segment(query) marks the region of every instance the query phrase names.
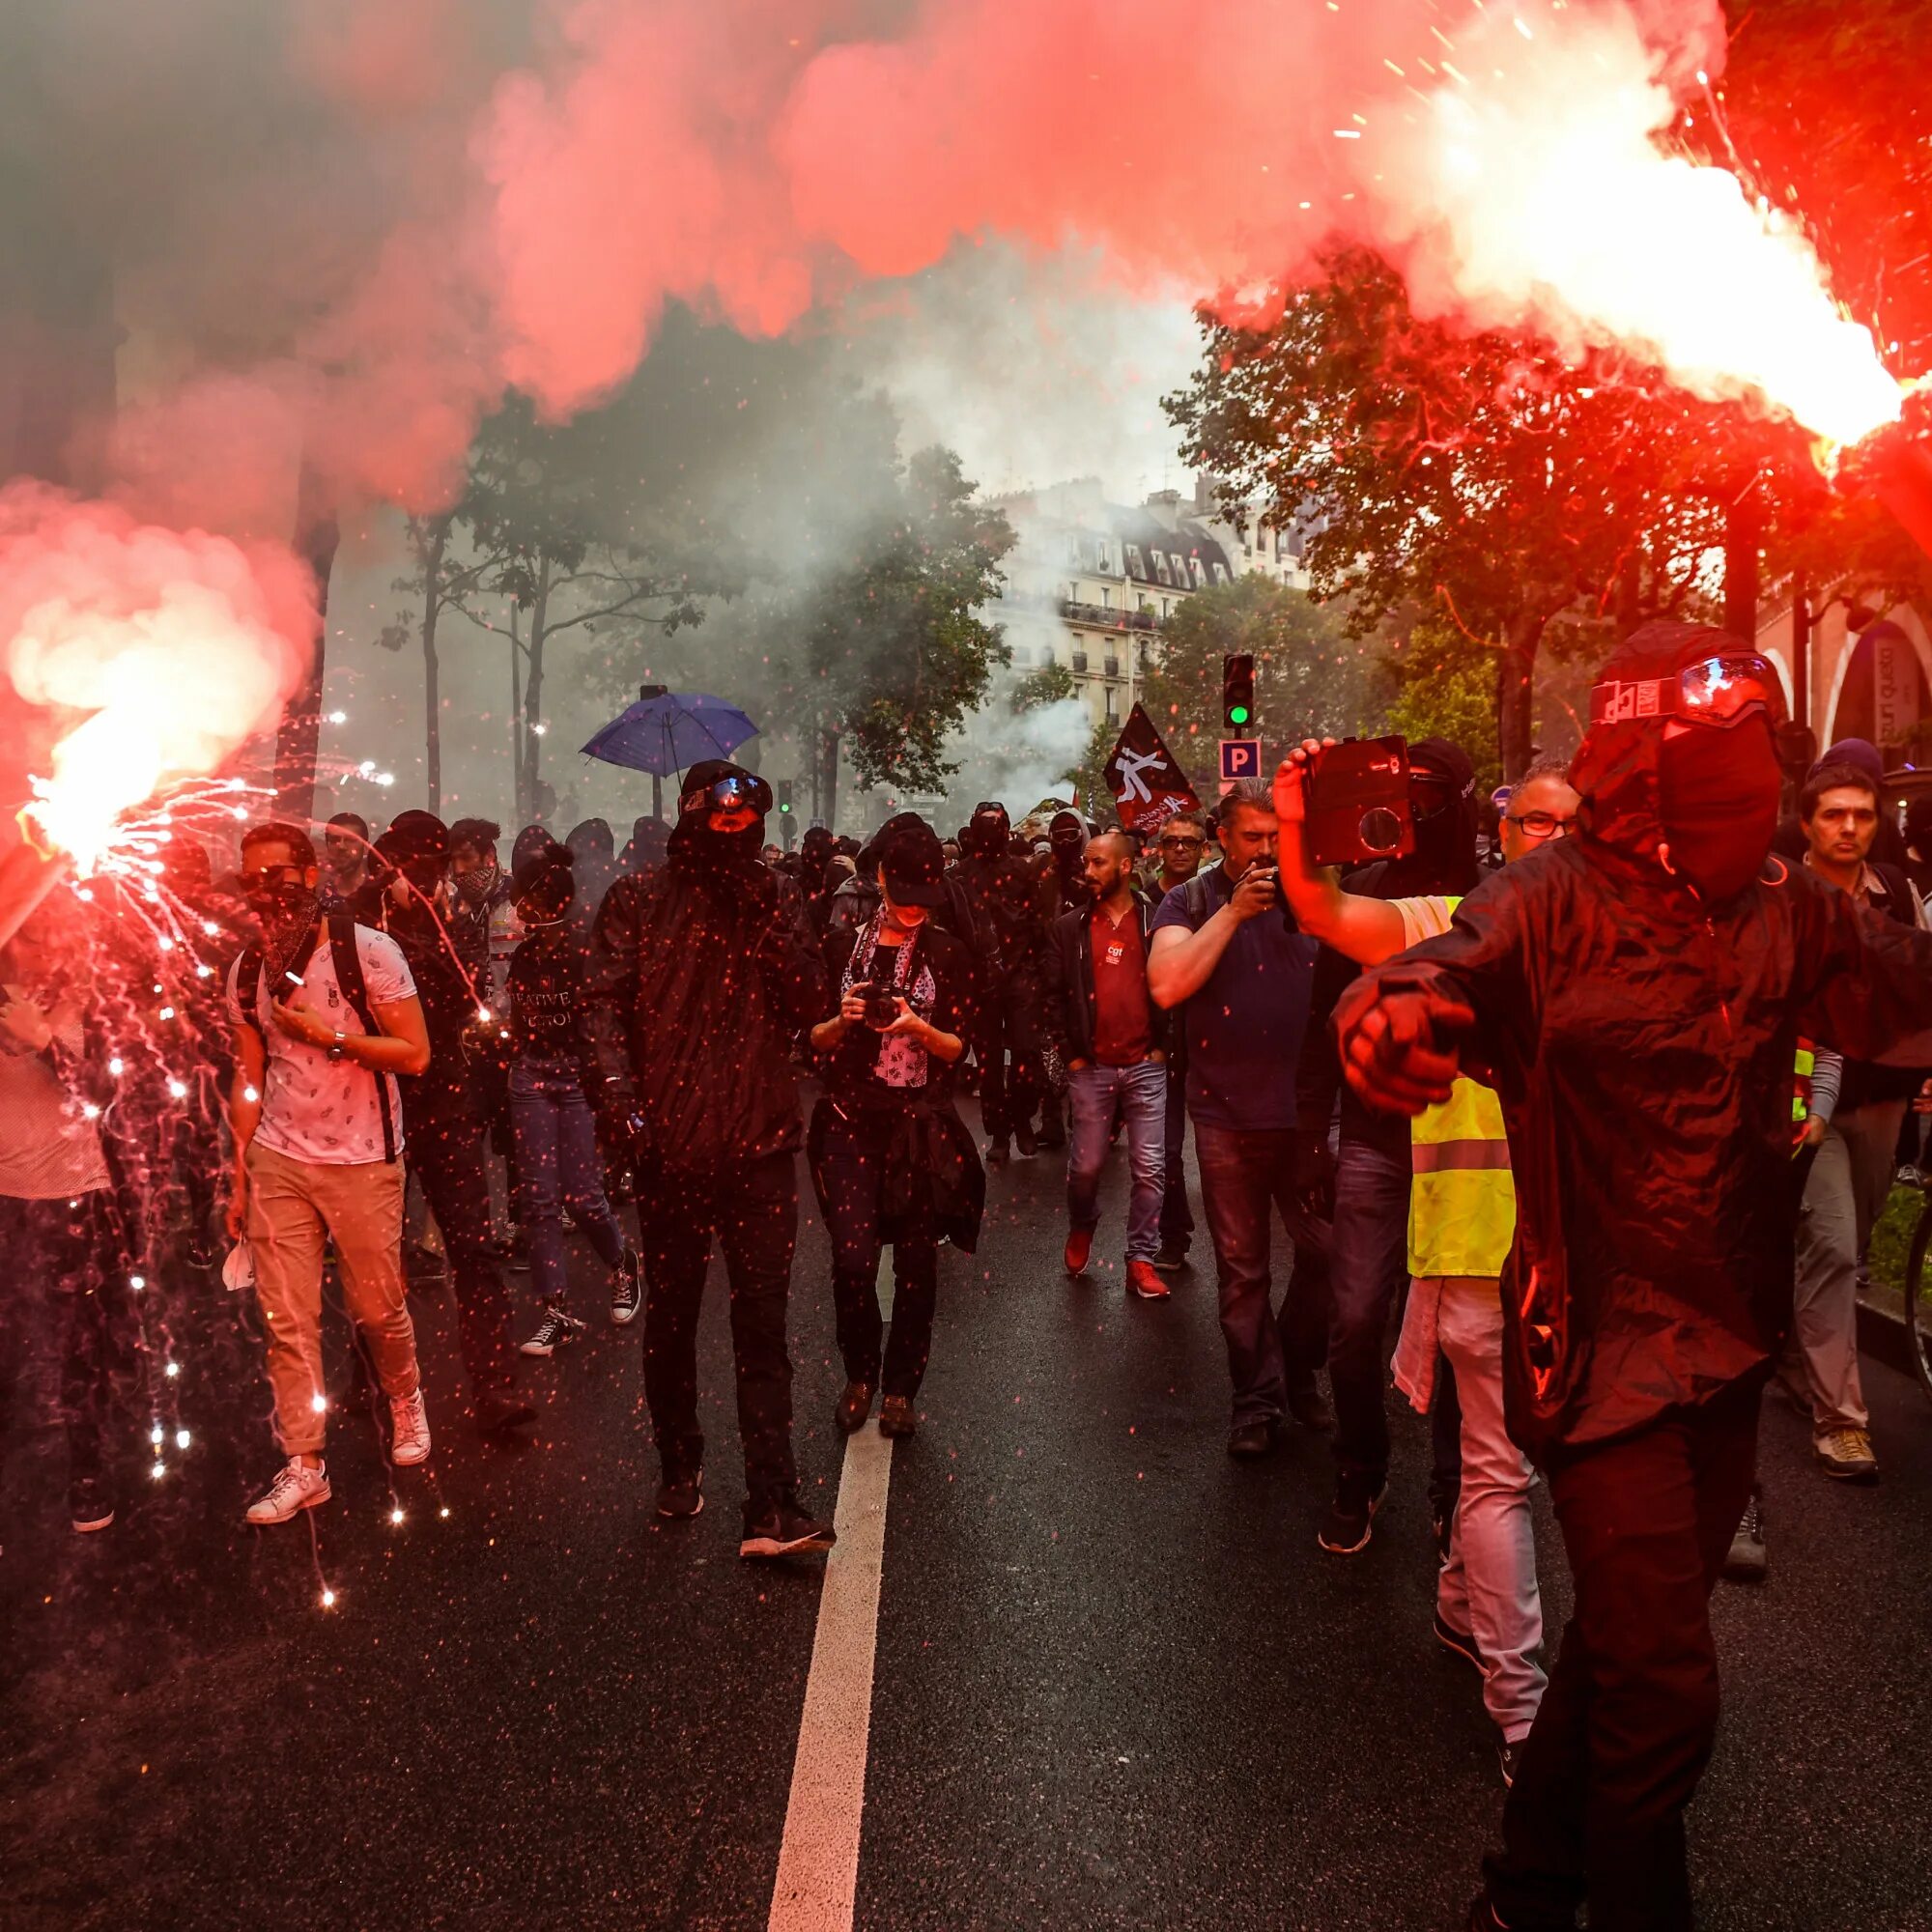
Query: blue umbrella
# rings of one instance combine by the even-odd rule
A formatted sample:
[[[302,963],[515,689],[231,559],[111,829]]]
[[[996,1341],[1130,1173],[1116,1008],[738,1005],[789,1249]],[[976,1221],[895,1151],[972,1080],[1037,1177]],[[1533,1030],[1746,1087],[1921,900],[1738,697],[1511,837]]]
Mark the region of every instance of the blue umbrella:
[[[743,710],[712,695],[671,693],[661,687],[644,687],[640,699],[597,731],[582,749],[585,754],[612,764],[663,777],[708,758],[725,757],[759,731]]]

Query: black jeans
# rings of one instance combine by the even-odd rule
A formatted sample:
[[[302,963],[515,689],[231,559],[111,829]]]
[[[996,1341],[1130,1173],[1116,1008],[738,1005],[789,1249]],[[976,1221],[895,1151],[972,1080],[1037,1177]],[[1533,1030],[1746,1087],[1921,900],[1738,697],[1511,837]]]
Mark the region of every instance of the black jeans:
[[[1333,1451],[1340,1474],[1360,1477],[1373,1491],[1385,1479],[1391,1452],[1384,1401],[1389,1317],[1406,1283],[1411,1163],[1406,1139],[1398,1151],[1344,1134],[1338,1151],[1331,1251],[1332,1297],[1328,1342],[1328,1365],[1336,1417]]]
[[[1206,1217],[1216,1256],[1221,1323],[1233,1380],[1233,1427],[1274,1421],[1284,1414],[1288,1390],[1310,1387],[1324,1354],[1328,1316],[1329,1283],[1324,1229],[1306,1214],[1296,1194],[1293,1136],[1289,1130],[1236,1131],[1195,1121],[1195,1133]],[[1272,1213],[1277,1207],[1294,1248],[1293,1268],[1277,1317],[1272,1308],[1270,1254]]]
[[[980,1015],[973,1043],[975,1058],[980,1069],[981,1115],[986,1133],[993,1139],[1009,1138],[1019,1125],[1031,1123],[1043,1096],[1037,1037],[1037,994],[1024,981],[988,1004]]]
[[[1698,1406],[1675,1410],[1633,1435],[1566,1454],[1548,1468],[1548,1483],[1575,1582],[1576,1606],[1503,1812],[1504,1853],[1486,1861],[1490,1897],[1512,1928],[1570,1927],[1586,1896],[1592,1932],[1684,1932],[1693,1923],[1685,1851],[1684,1813],[1713,1750],[1720,1690],[1708,1601],[1751,1486],[1763,1374],[1752,1374]]]
[[[928,1362],[937,1291],[937,1230],[930,1224],[893,1244],[894,1312],[888,1340],[876,1290],[880,1256],[879,1201],[885,1155],[894,1129],[890,1117],[861,1114],[842,1116],[829,1099],[818,1103],[824,1111],[812,1176],[832,1244],[838,1340],[847,1379],[909,1399],[917,1394]]]
[[[506,1390],[513,1384],[515,1360],[508,1335],[510,1301],[492,1244],[491,1200],[486,1150],[488,1127],[482,1120],[467,1113],[443,1112],[424,1118],[413,1114],[407,1118],[405,1154],[409,1171],[418,1179],[444,1243],[457,1308],[459,1348],[471,1387],[478,1392]]]
[[[108,1193],[104,1189],[69,1200],[31,1201],[0,1196],[0,1252],[8,1257],[10,1284],[0,1298],[0,1443],[10,1436],[27,1323],[52,1320],[60,1331],[60,1401],[71,1479],[90,1478],[102,1474],[108,1431],[139,1377],[139,1326],[133,1311],[121,1223]]]
[[[1195,1226],[1188,1202],[1184,1167],[1185,1103],[1185,1071],[1169,1061],[1165,1113],[1165,1180],[1159,1226],[1161,1244],[1186,1252]]]
[[[698,1174],[648,1170],[639,1176],[639,1203],[647,1288],[643,1331],[645,1391],[656,1441],[667,1477],[693,1474],[702,1466],[704,1443],[696,1411],[696,1324],[714,1236],[723,1250],[729,1287],[738,1414],[752,1511],[794,1492],[797,1479],[791,1445],[791,1368],[786,1348],[786,1307],[797,1223],[796,1155],[784,1151],[740,1166]]]

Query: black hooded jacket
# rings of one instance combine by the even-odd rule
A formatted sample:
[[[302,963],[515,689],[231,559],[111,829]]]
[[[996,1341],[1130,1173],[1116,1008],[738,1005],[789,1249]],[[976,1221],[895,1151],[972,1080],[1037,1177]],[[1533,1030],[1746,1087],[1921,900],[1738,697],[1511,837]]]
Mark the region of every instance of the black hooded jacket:
[[[762,821],[736,835],[713,833],[698,812],[682,819],[669,836],[667,864],[652,873],[621,877],[611,887],[599,914],[584,986],[582,1023],[594,1082],[590,1097],[608,1131],[617,1132],[633,1111],[642,1120],[643,1152],[667,1170],[714,1175],[801,1144],[802,1122],[789,1047],[800,1029],[822,1013],[826,980],[818,949],[804,920],[796,886],[761,863]]]
[[[1343,1042],[1371,1004],[1411,993],[1468,1005],[1477,1016],[1462,1063],[1502,1095],[1518,1200],[1518,1236],[1502,1284],[1506,1406],[1512,1436],[1535,1457],[1631,1433],[1675,1407],[1706,1400],[1773,1358],[1790,1323],[1797,1195],[1791,1184],[1791,1090],[1798,1035],[1860,1057],[1922,1064],[1932,1043],[1932,936],[1861,912],[1850,896],[1774,858],[1732,897],[1710,905],[1666,866],[1658,790],[1662,725],[1654,720],[1593,726],[1570,775],[1582,799],[1577,833],[1492,875],[1459,906],[1451,930],[1363,975],[1337,1005]],[[1636,632],[1605,673],[1630,680],[1665,676],[1711,648],[1712,633],[1660,623]],[[1766,729],[1749,716],[1734,729]]]
[[[1038,994],[1048,919],[1039,880],[1028,860],[1011,852],[1009,821],[1004,808],[981,805],[975,810],[962,858],[949,870],[948,878],[961,888],[975,928],[990,934],[994,949],[993,980],[986,991],[1002,1004],[1032,1004]]]

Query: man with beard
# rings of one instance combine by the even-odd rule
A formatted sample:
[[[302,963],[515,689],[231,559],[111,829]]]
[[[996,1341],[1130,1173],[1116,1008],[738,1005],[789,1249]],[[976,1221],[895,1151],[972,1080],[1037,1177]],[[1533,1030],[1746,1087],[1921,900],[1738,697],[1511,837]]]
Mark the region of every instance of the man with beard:
[[[288,1463],[246,1515],[252,1524],[275,1524],[328,1500],[321,1320],[324,1245],[334,1243],[344,1298],[392,1416],[391,1457],[401,1465],[427,1459],[430,1437],[402,1271],[403,1132],[396,1075],[419,1075],[430,1062],[429,1042],[410,968],[392,940],[320,908],[317,854],[300,828],[270,822],[243,836],[240,883],[263,934],[230,968],[228,997],[236,1068],[229,1117],[236,1154],[227,1226],[232,1239],[246,1234],[265,1323],[277,1435]]]
[[[449,857],[449,835],[440,819],[425,810],[400,813],[376,843],[377,857],[389,873],[384,893],[384,927],[403,950],[420,997],[431,1049],[429,1065],[403,1083],[403,1108],[410,1138],[410,1163],[437,1223],[449,1263],[458,1314],[458,1342],[469,1382],[475,1425],[485,1435],[500,1435],[534,1422],[537,1411],[515,1391],[515,1360],[508,1334],[510,1305],[491,1239],[491,1198],[486,1154],[487,1118],[478,1065],[491,1065],[500,1027],[495,1016],[482,1020],[481,989],[473,984],[437,910],[437,893]]]
[[[1586,1897],[1594,1932],[1691,1924],[1683,1816],[1714,1744],[1719,1693],[1708,1599],[1750,1488],[1760,1391],[1791,1321],[1796,1200],[1789,1182],[1793,1065],[1800,1033],[1855,1056],[1921,1064],[1932,1046],[1932,934],[1879,920],[1804,868],[1768,861],[1780,783],[1773,734],[1783,700],[1776,669],[1742,639],[1686,624],[1654,623],[1623,644],[1591,696],[1591,727],[1571,773],[1581,802],[1575,835],[1492,876],[1460,903],[1449,931],[1362,975],[1337,1006],[1346,1076],[1369,1102],[1409,1116],[1447,1098],[1461,1069],[1500,1093],[1516,1183],[1519,1232],[1503,1278],[1505,1395],[1512,1437],[1544,1467],[1573,1572],[1576,1608],[1518,1770],[1472,1927],[1570,1927]]]
[[[981,1113],[987,1136],[987,1163],[1002,1166],[1009,1158],[1009,1142],[1017,1141],[1021,1154],[1031,1156],[1038,1147],[1032,1122],[1042,1098],[1037,1032],[1044,934],[1038,881],[1028,860],[1011,851],[1011,829],[1005,807],[986,801],[976,806],[963,838],[965,854],[951,874],[963,888],[976,920],[990,930],[998,953],[978,1009],[973,1050],[980,1071]]]
[[[774,1556],[830,1548],[834,1531],[800,1506],[791,1439],[791,1374],[784,1324],[797,1221],[796,1153],[804,1136],[790,1049],[801,1028],[821,1016],[827,979],[792,885],[761,863],[760,844],[772,795],[762,779],[727,761],[704,760],[688,772],[665,867],[652,877],[619,879],[604,900],[583,989],[583,1026],[595,1071],[591,1098],[609,1138],[633,1154],[647,1282],[643,1338],[646,1396],[664,1473],[655,1507],[663,1519],[692,1519],[702,1509],[702,1439],[696,1409],[696,1328],[713,1240],[724,1251],[748,1492],[740,1555]]]

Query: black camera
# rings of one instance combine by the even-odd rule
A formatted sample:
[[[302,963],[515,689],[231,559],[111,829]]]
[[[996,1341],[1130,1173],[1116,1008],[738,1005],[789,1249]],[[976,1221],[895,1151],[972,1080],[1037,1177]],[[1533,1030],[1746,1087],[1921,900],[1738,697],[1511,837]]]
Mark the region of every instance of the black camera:
[[[1392,736],[1369,740],[1349,739],[1321,749],[1312,758],[1305,786],[1307,853],[1313,865],[1349,867],[1407,855],[1415,849],[1409,794],[1406,738]]]
[[[890,987],[877,987],[867,983],[863,987],[865,1023],[873,1030],[883,1031],[891,1026],[898,1017],[897,998]]]

